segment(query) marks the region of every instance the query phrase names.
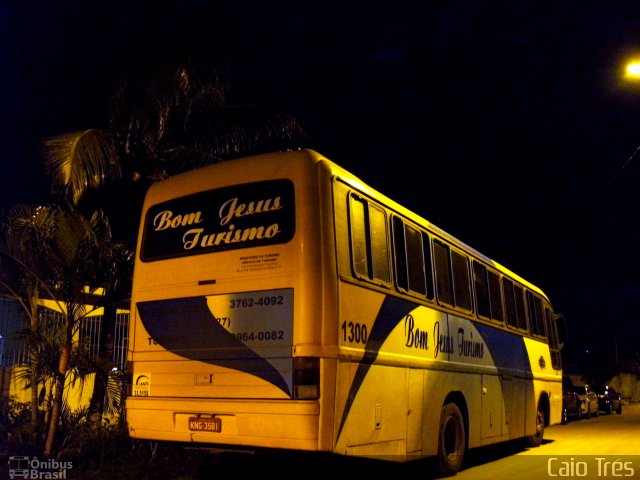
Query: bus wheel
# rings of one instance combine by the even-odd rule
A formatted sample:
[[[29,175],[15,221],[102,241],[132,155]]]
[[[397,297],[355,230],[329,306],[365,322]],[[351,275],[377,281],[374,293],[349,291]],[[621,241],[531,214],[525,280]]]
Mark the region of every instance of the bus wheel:
[[[545,423],[544,413],[538,408],[536,415],[536,430],[535,434],[528,437],[527,442],[530,447],[537,447],[541,445],[544,433]]]
[[[443,406],[441,413],[438,444],[438,468],[440,473],[445,476],[455,475],[459,470],[461,466],[466,448],[465,429],[463,418],[459,408],[454,403],[450,403]]]

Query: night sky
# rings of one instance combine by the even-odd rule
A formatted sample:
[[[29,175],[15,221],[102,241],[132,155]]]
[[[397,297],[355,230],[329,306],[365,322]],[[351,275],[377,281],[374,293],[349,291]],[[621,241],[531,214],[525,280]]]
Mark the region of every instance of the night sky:
[[[552,1],[361,1],[357,2],[303,1],[72,1],[52,2],[20,0],[0,5],[0,167],[0,209],[19,203],[48,201],[50,188],[38,150],[42,138],[69,131],[106,126],[107,101],[122,80],[142,69],[192,60],[217,68],[230,83],[229,103],[273,106],[296,117],[309,137],[308,145],[360,176],[366,182],[542,288],[569,323],[571,349],[578,351],[599,347],[638,351],[640,342],[638,224],[640,158],[631,157],[640,145],[640,85],[621,81],[625,59],[640,51],[640,2],[572,0]]]

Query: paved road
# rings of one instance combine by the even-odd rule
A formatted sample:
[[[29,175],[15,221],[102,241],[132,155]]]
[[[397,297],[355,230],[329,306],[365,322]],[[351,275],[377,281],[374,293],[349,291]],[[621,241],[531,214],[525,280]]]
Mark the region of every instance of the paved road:
[[[633,478],[640,479],[640,404],[623,406],[623,415],[605,415],[549,427],[545,430],[545,441],[539,448],[525,449],[516,445],[505,445],[468,452],[468,460],[464,468],[454,479],[459,480],[508,479],[537,480],[548,478],[584,478],[590,479],[617,478]]]

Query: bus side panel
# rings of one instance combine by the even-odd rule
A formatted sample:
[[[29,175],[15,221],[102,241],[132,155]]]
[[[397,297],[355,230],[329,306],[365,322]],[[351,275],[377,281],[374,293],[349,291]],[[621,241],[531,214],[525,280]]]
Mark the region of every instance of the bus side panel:
[[[411,368],[407,370],[407,420],[406,447],[407,455],[412,456],[420,456],[422,452],[422,442],[423,430],[425,423],[423,419],[424,415],[424,379],[425,375],[423,369]]]
[[[424,408],[421,418],[425,429],[421,452],[431,452],[437,439],[439,413],[448,395],[452,395],[467,414],[469,446],[474,447],[535,434],[536,393],[544,390],[534,385],[531,369],[530,349],[518,333],[476,322],[432,308],[387,295],[374,289],[346,281],[341,284],[342,298],[350,299],[341,304],[342,327],[339,336],[341,343],[341,358],[352,364],[347,373],[340,369],[339,392],[336,404],[336,423],[338,450],[345,448],[350,452],[360,451],[349,447],[377,441],[385,442],[390,440],[370,430],[371,405],[376,403],[374,392],[380,383],[396,396],[406,430],[402,439],[392,439],[405,442],[405,455],[418,451],[416,439],[408,432],[416,432],[407,414],[412,393],[408,388],[407,371],[412,368],[425,370],[425,387],[422,393]],[[397,372],[387,378],[382,372],[383,365]],[[358,326],[367,336],[353,334],[350,325]],[[382,382],[375,377],[380,373]]]
[[[358,393],[358,398],[347,419],[346,432],[347,450],[352,449],[354,453],[359,450],[353,447],[372,444],[382,444],[377,446],[377,455],[382,457],[386,455],[403,455],[406,450],[405,444],[407,415],[406,395],[406,377],[407,369],[399,367],[372,365],[369,372]],[[358,364],[348,363],[349,378],[354,378],[358,368]]]
[[[524,339],[531,365],[534,382],[534,397],[536,400],[536,406],[532,408],[534,412],[537,407],[537,403],[542,398],[547,398],[549,402],[549,424],[553,425],[561,423],[562,397],[561,371],[554,369],[551,359],[551,353],[548,345],[546,342],[529,338]],[[535,418],[529,422],[535,426]]]
[[[334,453],[398,461],[422,456],[422,450],[425,421],[423,415],[428,414],[430,409],[425,407],[424,370],[398,366],[372,365],[357,394],[357,398],[350,409],[334,449]],[[338,404],[346,404],[350,389],[358,373],[359,362],[341,361],[338,366],[337,391]],[[339,419],[342,412],[338,409],[335,419]],[[341,427],[336,424],[336,432]]]
[[[504,427],[509,439],[515,439],[525,437],[525,421],[530,402],[526,400],[532,393],[526,393],[532,389],[530,380],[525,376],[506,373],[500,376],[505,397],[505,410]]]

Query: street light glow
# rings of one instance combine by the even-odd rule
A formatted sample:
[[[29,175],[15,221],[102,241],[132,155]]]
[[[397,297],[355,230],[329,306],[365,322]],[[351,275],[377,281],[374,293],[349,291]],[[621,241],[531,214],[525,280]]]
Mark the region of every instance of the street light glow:
[[[630,79],[636,79],[634,80],[640,79],[640,61],[635,60],[627,64],[626,69],[626,77]]]

